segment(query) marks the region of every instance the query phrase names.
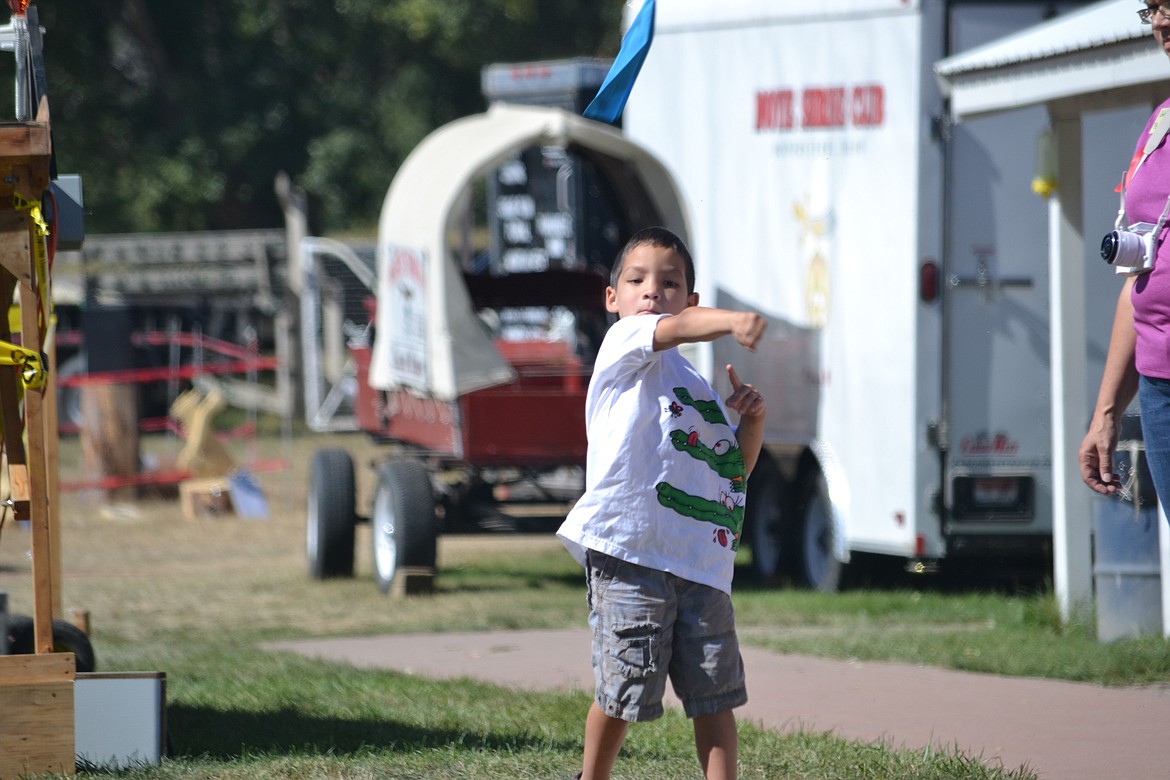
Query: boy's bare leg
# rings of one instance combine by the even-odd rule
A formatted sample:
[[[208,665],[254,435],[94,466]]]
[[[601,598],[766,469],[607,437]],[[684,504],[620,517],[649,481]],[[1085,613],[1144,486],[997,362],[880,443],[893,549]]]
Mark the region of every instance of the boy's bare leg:
[[[693,723],[697,752],[706,780],[734,780],[737,775],[737,760],[738,740],[736,723],[733,711],[729,710],[717,714],[694,718]]]
[[[606,715],[594,700],[586,717],[582,780],[608,780],[629,727],[626,721]]]

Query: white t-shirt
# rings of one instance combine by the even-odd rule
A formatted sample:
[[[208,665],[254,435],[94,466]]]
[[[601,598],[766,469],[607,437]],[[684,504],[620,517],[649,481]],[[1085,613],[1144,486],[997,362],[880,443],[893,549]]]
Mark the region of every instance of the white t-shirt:
[[[724,406],[709,384],[676,349],[654,352],[653,334],[662,315],[639,315],[622,318],[609,329],[599,350],[587,394],[586,419],[588,442],[585,491],[557,533],[574,558],[583,565],[588,548],[730,593],[735,555],[743,523],[746,484],[744,461]]]

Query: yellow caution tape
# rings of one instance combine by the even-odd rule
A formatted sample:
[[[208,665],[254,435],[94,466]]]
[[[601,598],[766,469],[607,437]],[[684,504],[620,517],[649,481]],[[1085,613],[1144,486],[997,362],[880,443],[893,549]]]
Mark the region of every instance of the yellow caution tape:
[[[0,341],[0,365],[16,366],[20,368],[20,374],[22,383],[26,389],[41,389],[46,385],[48,375],[41,357],[37,352],[8,342]]]
[[[38,314],[38,324],[43,338],[46,328],[47,318],[51,310],[50,283],[48,268],[47,249],[48,225],[44,218],[39,202],[26,199],[18,193],[13,192],[14,209],[28,212],[34,226],[34,237],[33,246],[35,281],[40,301],[40,310]]]
[[[8,326],[11,333],[20,333],[23,327],[21,310],[19,304],[14,303],[9,307],[8,318]],[[57,320],[54,309],[50,316],[49,324],[51,329],[56,324]],[[52,339],[47,334],[44,343],[46,344],[51,343]]]

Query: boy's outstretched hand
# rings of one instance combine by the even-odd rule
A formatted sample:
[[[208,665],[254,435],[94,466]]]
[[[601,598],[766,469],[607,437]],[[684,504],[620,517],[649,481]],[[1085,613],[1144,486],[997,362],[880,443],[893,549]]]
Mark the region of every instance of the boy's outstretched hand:
[[[766,319],[757,313],[751,312],[738,312],[735,317],[732,329],[732,335],[741,346],[753,351],[764,332],[767,325]]]
[[[738,413],[742,417],[754,418],[758,416],[762,418],[766,411],[766,405],[762,396],[753,385],[743,383],[738,376],[734,368],[730,363],[726,367],[733,392],[725,401],[725,405]]]

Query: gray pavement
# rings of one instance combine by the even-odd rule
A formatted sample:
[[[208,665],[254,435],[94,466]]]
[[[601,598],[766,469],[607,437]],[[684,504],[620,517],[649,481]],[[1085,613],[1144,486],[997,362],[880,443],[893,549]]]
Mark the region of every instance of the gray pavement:
[[[736,712],[739,718],[783,731],[831,732],[848,739],[912,748],[934,745],[980,757],[986,764],[1013,769],[1025,764],[1047,780],[1170,780],[1170,691],[1164,688],[1118,689],[1088,684],[966,673],[895,663],[843,662],[743,648],[750,702]],[[469,678],[526,689],[592,689],[588,631],[580,630],[426,634],[278,642],[264,646],[367,668],[391,669],[435,679]]]

